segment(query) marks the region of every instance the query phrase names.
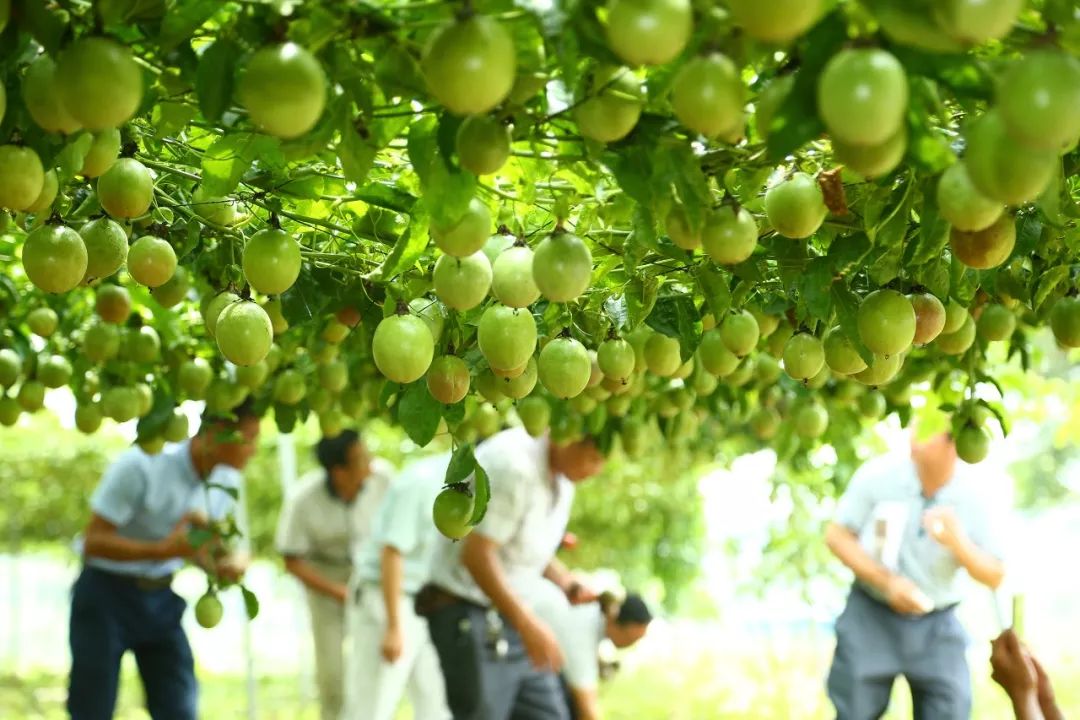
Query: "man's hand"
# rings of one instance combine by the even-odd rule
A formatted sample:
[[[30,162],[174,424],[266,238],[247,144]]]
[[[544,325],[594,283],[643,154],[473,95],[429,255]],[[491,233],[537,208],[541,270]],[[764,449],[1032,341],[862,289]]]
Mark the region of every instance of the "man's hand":
[[[190,525],[190,518],[185,515],[174,527],[168,536],[158,542],[158,549],[162,557],[167,559],[176,558],[190,559],[196,555],[197,551],[188,541],[188,536]]]
[[[399,626],[388,626],[383,636],[381,644],[381,653],[383,658],[389,663],[394,663],[401,657],[403,650],[404,638]]]
[[[565,594],[568,600],[571,605],[581,605],[595,602],[599,599],[599,595],[595,591],[575,580],[566,588]]]
[[[897,575],[891,578],[883,590],[889,605],[897,613],[913,615],[922,615],[933,609],[929,599],[917,585],[907,578]]]
[[[1039,684],[1038,670],[1030,655],[1022,645],[1014,632],[1010,629],[1004,632],[992,642],[991,664],[992,668],[992,679],[1002,687],[1012,700],[1014,705],[1028,702],[1037,695]]]
[[[923,526],[934,539],[943,546],[955,553],[967,542],[967,536],[962,524],[952,507],[941,506],[929,509],[923,515]]]
[[[251,559],[247,554],[231,553],[215,560],[215,569],[216,573],[221,579],[231,583],[239,582],[243,577],[250,565]]]
[[[564,659],[556,638],[551,630],[545,624],[534,617],[529,617],[522,627],[518,628],[526,651],[534,667],[539,670],[557,672],[561,669]]]

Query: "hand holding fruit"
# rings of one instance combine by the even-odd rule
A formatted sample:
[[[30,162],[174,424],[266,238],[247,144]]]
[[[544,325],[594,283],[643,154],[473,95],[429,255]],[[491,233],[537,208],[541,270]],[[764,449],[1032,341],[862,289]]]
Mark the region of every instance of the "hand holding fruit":
[[[967,537],[962,524],[952,507],[935,507],[926,511],[923,516],[923,526],[936,541],[953,552],[957,552],[966,541]]]
[[[932,603],[922,590],[913,582],[907,578],[898,575],[892,577],[884,589],[885,595],[888,603],[893,610],[901,614],[916,615],[922,615],[933,609]]]

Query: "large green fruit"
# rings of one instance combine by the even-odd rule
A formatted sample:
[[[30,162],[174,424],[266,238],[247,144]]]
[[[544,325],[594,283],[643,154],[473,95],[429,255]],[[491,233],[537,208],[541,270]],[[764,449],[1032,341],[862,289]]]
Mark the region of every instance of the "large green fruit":
[[[170,243],[165,239],[148,235],[140,238],[133,243],[129,249],[127,263],[128,272],[135,281],[150,288],[154,288],[163,285],[171,279],[177,268],[177,257]]]
[[[800,36],[810,28],[821,15],[824,7],[824,0],[728,0],[728,7],[736,23],[740,26],[751,36],[760,40],[777,43],[786,43]]]
[[[133,158],[120,158],[98,179],[97,188],[98,197],[103,209],[115,218],[130,218],[141,217],[147,213],[153,199],[153,179],[145,165]]]
[[[20,147],[13,145],[2,145],[0,149],[0,209],[4,208],[16,211],[25,211],[35,203],[44,186],[45,172],[40,159],[35,151],[27,147]]]
[[[794,427],[796,434],[805,439],[815,439],[821,437],[825,432],[828,426],[829,416],[825,407],[818,402],[809,402],[796,409],[793,418]]]
[[[229,227],[237,224],[247,217],[238,207],[237,202],[231,198],[208,195],[204,186],[200,185],[194,192],[191,199],[191,208],[197,215],[214,225]]]
[[[220,600],[215,593],[209,591],[201,597],[200,597],[195,606],[195,616],[197,621],[200,626],[207,629],[211,629],[217,626],[220,622],[223,616],[223,606]]]
[[[5,396],[0,396],[0,425],[7,427],[14,426],[18,421],[22,413],[22,409],[16,398]]]
[[[427,324],[419,318],[408,314],[385,317],[377,326],[372,343],[372,351],[376,365],[382,374],[391,381],[405,384],[413,382],[423,376],[431,364],[434,353],[434,342]]]
[[[445,355],[434,359],[427,372],[426,381],[430,394],[438,401],[445,404],[454,404],[465,398],[470,388],[470,375],[468,367],[461,358],[451,355]]]
[[[422,296],[412,299],[408,304],[410,312],[424,320],[427,324],[434,340],[437,344],[442,337],[446,317],[445,308],[436,300]]]
[[[487,113],[504,100],[512,89],[516,74],[516,54],[511,34],[497,21],[489,17],[474,15],[465,19],[448,22],[433,33],[423,53],[421,67],[429,92],[444,106],[454,113],[463,115]]]
[[[502,393],[507,397],[517,400],[525,398],[533,391],[538,379],[538,362],[534,356],[530,356],[523,371],[515,377],[500,379]],[[587,396],[580,395],[575,399],[581,399]]]
[[[527,307],[540,298],[540,292],[533,277],[533,252],[528,246],[515,246],[504,250],[495,260],[493,266],[492,293],[502,304],[519,309]]]
[[[348,367],[345,362],[338,360],[333,360],[323,364],[318,367],[318,377],[320,385],[328,391],[335,394],[340,393],[347,385],[349,380]]]
[[[551,408],[545,399],[536,395],[532,395],[519,401],[516,409],[524,427],[529,434],[534,437],[540,437],[546,432],[550,424]]]
[[[64,386],[70,381],[72,374],[72,366],[66,358],[60,355],[50,355],[39,361],[36,373],[37,379],[48,388],[58,388]]]
[[[832,144],[835,160],[867,179],[873,179],[889,175],[902,163],[907,147],[907,130],[903,125],[898,132],[883,143],[871,145],[850,144],[834,137]]]
[[[474,503],[472,494],[466,488],[457,486],[450,486],[443,489],[436,498],[433,505],[432,514],[434,525],[442,535],[451,540],[460,540],[469,534],[472,529],[471,523]]]
[[[1009,205],[1021,205],[1036,199],[1046,188],[1053,176],[1058,160],[1057,153],[1051,150],[1033,150],[1022,146],[1008,135],[1000,110],[992,109],[968,125],[964,134],[968,145],[964,159],[971,180],[978,191],[988,198]]]
[[[81,404],[77,406],[75,413],[75,424],[78,429],[85,434],[92,434],[100,428],[103,420],[103,416],[100,407],[95,404]]]
[[[38,307],[28,313],[27,318],[27,325],[33,333],[43,338],[49,338],[56,330],[59,323],[59,318],[56,312],[47,307]]]
[[[533,263],[533,278],[542,295],[551,302],[569,302],[577,298],[588,288],[592,273],[592,255],[586,243],[575,235],[564,231],[556,230],[539,244],[534,252]]]
[[[774,437],[779,430],[781,425],[782,419],[778,412],[772,407],[759,407],[750,418],[750,422],[751,428],[757,437],[762,440],[768,440]]]
[[[741,208],[737,211],[726,205],[712,213],[706,221],[701,237],[702,244],[705,251],[713,261],[719,264],[737,264],[749,259],[757,245],[759,228],[755,219],[746,209]]]
[[[584,76],[577,97],[578,102],[572,111],[582,136],[600,142],[614,142],[628,136],[639,120],[643,104],[641,83],[629,68],[602,64]]]
[[[962,428],[956,436],[956,446],[957,456],[967,464],[976,464],[985,459],[989,452],[991,439],[989,434],[985,429],[969,424]]]
[[[146,326],[128,329],[123,338],[122,354],[124,358],[133,362],[144,363],[156,362],[160,356],[161,343],[159,335],[152,327]]]
[[[938,336],[934,343],[936,347],[946,354],[953,355],[961,355],[969,349],[973,343],[976,335],[976,325],[970,314],[965,312],[964,322],[958,330],[952,333],[944,333]]]
[[[1080,60],[1060,50],[1036,50],[1010,62],[998,85],[997,104],[1008,133],[1024,146],[1037,150],[1062,151],[1073,145],[1080,136]],[[1019,6],[1023,0],[1009,0]]]
[[[762,89],[755,104],[755,126],[759,137],[764,141],[768,138],[774,117],[789,95],[794,84],[795,77],[794,73],[789,73],[776,78]]]
[[[786,343],[783,355],[784,369],[793,379],[806,381],[820,372],[825,362],[824,346],[821,340],[809,333],[797,333]]]
[[[291,288],[299,275],[302,262],[300,246],[294,237],[278,229],[268,228],[255,233],[248,241],[243,250],[243,268],[245,277],[252,288],[257,292],[268,295],[278,295]]]
[[[606,33],[610,49],[622,60],[632,66],[645,65],[659,65],[673,60],[685,47],[689,40],[693,24],[692,8],[689,0],[612,0],[608,6]]]
[[[791,178],[772,187],[767,192],[765,198],[765,211],[770,224],[780,235],[794,239],[802,239],[814,234],[824,221],[828,211],[824,203],[822,192],[815,179],[806,173],[799,172],[794,174]]]
[[[691,252],[702,245],[702,227],[695,228],[692,224],[683,205],[676,203],[670,210],[665,219],[665,231],[674,244],[680,248]]]
[[[913,341],[915,344],[924,345],[932,341],[941,334],[945,326],[947,317],[945,306],[938,298],[929,293],[916,293],[908,296],[916,315],[916,329]]]
[[[652,374],[662,377],[669,377],[674,375],[679,369],[682,364],[680,344],[677,339],[658,333],[653,333],[645,343],[644,352],[645,363],[648,369]]]
[[[437,246],[447,254],[462,258],[467,257],[483,249],[491,234],[492,219],[487,206],[479,199],[473,198],[462,216],[452,223],[445,225],[441,225],[433,222],[430,227],[430,234]]]
[[[455,147],[461,167],[478,175],[486,175],[494,173],[501,169],[509,157],[511,149],[511,129],[497,117],[490,115],[471,115],[463,121],[457,132]]]
[[[184,362],[180,367],[178,373],[178,384],[187,397],[194,400],[202,399],[213,378],[213,372],[208,362],[202,358],[194,358]]]
[[[117,160],[121,146],[121,138],[119,130],[115,128],[109,128],[94,134],[90,147],[84,159],[80,174],[89,178],[94,178],[103,175]]]
[[[1070,348],[1080,347],[1080,297],[1072,296],[1062,298],[1055,302],[1050,314],[1050,324],[1056,339],[1062,346]]]
[[[69,291],[79,285],[85,275],[88,261],[85,244],[78,233],[64,225],[45,225],[33,231],[26,238],[22,253],[22,263],[28,277],[33,284],[45,292],[60,293]]]
[[[1015,330],[1017,320],[1013,312],[1003,305],[994,303],[984,306],[976,323],[977,333],[987,341],[1001,341],[1008,340]]]
[[[725,317],[720,326],[720,333],[724,344],[736,357],[744,357],[756,346],[760,335],[760,330],[753,315],[748,310],[739,310],[731,313]]]
[[[825,362],[832,371],[841,375],[851,375],[867,369],[867,364],[859,354],[851,341],[843,332],[839,325],[826,332],[823,343]]]
[[[240,103],[246,108],[253,123],[263,132],[284,139],[299,137],[312,129],[321,117],[326,102],[327,86],[326,77],[317,59],[306,49],[292,42],[262,48],[252,55],[238,80],[236,92]]]
[[[307,390],[303,375],[291,367],[279,373],[274,384],[273,396],[276,401],[286,405],[296,405],[305,397]]]
[[[41,192],[33,204],[27,208],[27,212],[32,213],[39,214],[51,207],[57,196],[59,189],[59,182],[57,174],[55,170],[51,169],[45,172],[43,186]]]
[[[265,311],[257,303],[249,301],[241,301],[229,305],[223,309],[217,319],[215,335],[219,349],[228,361],[240,366],[250,366],[264,359],[273,341],[273,331],[270,319]]]
[[[892,381],[898,374],[903,364],[903,355],[898,353],[889,356],[875,355],[871,364],[866,369],[854,374],[850,376],[864,385],[875,387],[884,385]]]
[[[524,309],[515,309],[496,304],[487,308],[482,315],[477,332],[477,343],[490,367],[496,370],[507,372],[523,366],[533,354],[536,348],[537,334],[536,323],[531,313]]]
[[[46,389],[45,385],[41,382],[36,380],[29,380],[22,383],[16,398],[18,403],[22,410],[29,413],[34,413],[41,409],[44,405],[44,401]]]
[[[737,369],[739,362],[739,358],[729,350],[719,329],[715,328],[704,333],[697,355],[704,370],[716,377],[726,377]]]
[[[0,388],[8,388],[15,384],[21,374],[22,366],[22,361],[20,356],[12,350],[8,348],[2,348],[0,351]]]
[[[24,103],[34,122],[46,131],[70,134],[80,129],[81,125],[65,108],[62,101],[56,75],[56,65],[49,56],[42,54],[28,66],[22,84],[22,95]]]
[[[985,197],[975,186],[971,180],[965,163],[957,162],[950,166],[942,175],[937,190],[937,200],[941,216],[955,228],[962,231],[972,232],[986,229],[1001,217],[1005,209],[1003,203]]]
[[[968,267],[983,270],[1001,266],[1010,256],[1015,246],[1016,238],[1016,222],[1010,214],[1004,214],[994,223],[982,231],[966,232],[953,228],[950,232],[950,246],[954,257]]]
[[[690,130],[710,138],[730,133],[744,122],[745,89],[741,81],[738,69],[728,57],[718,52],[692,59],[681,68],[673,81],[671,99],[673,110],[678,120]]]
[[[84,37],[68,46],[59,56],[56,72],[62,102],[67,111],[86,129],[94,132],[118,127],[128,121],[135,113],[141,102],[143,89],[142,72],[128,49],[111,40],[98,37]]]
[[[169,308],[174,307],[186,298],[190,287],[190,281],[187,271],[179,265],[173,275],[167,282],[151,290],[151,296],[163,307]]]
[[[169,442],[181,442],[188,439],[190,432],[189,422],[187,416],[181,412],[175,411],[168,421],[162,433],[163,439]]]
[[[830,59],[824,68],[818,82],[818,110],[824,124],[832,136],[844,143],[855,145],[883,145],[901,131],[907,107],[909,94],[907,78],[904,68],[893,55],[883,49],[843,49]]]
[[[252,390],[260,388],[266,381],[270,373],[269,365],[265,359],[249,366],[237,366],[235,373],[235,381],[237,385]],[[346,384],[348,378],[347,369],[344,374]],[[321,365],[320,372],[325,367]]]
[[[490,403],[498,403],[505,399],[503,391],[503,382],[490,371],[486,371],[479,374],[474,383],[477,391],[481,398]]]
[[[945,310],[945,322],[942,330],[942,334],[950,334],[959,330],[965,323],[969,315],[968,308],[954,300],[949,300]]]
[[[1003,38],[1010,32],[1024,4],[1023,0],[942,0],[932,5],[934,17],[942,29],[956,40],[969,44],[980,44],[989,40]]]
[[[436,295],[446,306],[461,311],[468,310],[479,305],[487,295],[492,281],[492,270],[490,262],[482,250],[464,258],[459,258],[449,255],[441,255],[436,262],[433,274],[433,284]]]
[[[587,350],[580,342],[571,338],[556,338],[545,345],[539,356],[538,369],[539,380],[548,391],[559,398],[565,399],[576,397],[586,388],[591,374],[592,362]]]
[[[612,338],[602,342],[597,351],[597,364],[604,376],[624,384],[628,382],[635,369],[636,360],[633,348],[625,339]]]
[[[218,319],[222,311],[229,305],[240,300],[239,296],[234,293],[226,291],[215,296],[206,303],[203,310],[203,314],[204,324],[210,337],[215,337],[216,325]]]
[[[130,294],[123,286],[108,284],[103,284],[96,290],[95,305],[95,311],[104,322],[116,324],[124,323],[131,314],[132,306]]]
[[[860,338],[865,346],[872,352],[879,355],[892,356],[903,352],[911,346],[915,336],[916,326],[916,316],[912,303],[903,295],[893,290],[878,290],[867,296],[859,306],[857,317]]]
[[[139,408],[139,396],[133,387],[115,386],[102,391],[101,410],[104,415],[118,422],[124,422],[134,419],[137,415]]]
[[[884,415],[887,408],[886,400],[883,394],[875,389],[858,396],[858,407],[863,416],[869,419],[879,419]]]

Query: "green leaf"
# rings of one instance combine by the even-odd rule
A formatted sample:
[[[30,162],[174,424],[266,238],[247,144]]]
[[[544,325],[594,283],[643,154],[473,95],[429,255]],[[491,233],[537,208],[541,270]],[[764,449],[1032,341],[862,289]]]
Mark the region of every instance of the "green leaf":
[[[921,265],[941,257],[949,239],[950,227],[948,223],[940,214],[936,200],[936,182],[933,187],[928,187],[924,195],[923,205],[920,214],[920,226],[914,242],[910,244],[907,253],[909,265]]]
[[[202,161],[202,182],[207,196],[224,196],[230,194],[236,187],[243,176],[251,167],[254,161],[264,155],[280,154],[280,144],[278,140],[265,136],[248,133],[236,133],[224,137],[216,141],[205,151]]]
[[[691,357],[701,342],[701,326],[700,315],[695,307],[691,295],[685,294],[664,296],[658,299],[653,310],[646,319],[647,324],[655,330],[667,336],[677,338],[680,344],[681,356],[684,361]]]
[[[62,183],[72,179],[82,168],[84,161],[93,141],[93,136],[87,132],[81,132],[69,140],[65,146],[57,155],[55,161],[57,169],[58,180]]]
[[[175,400],[161,389],[154,394],[152,408],[148,414],[139,419],[136,429],[138,440],[145,440],[159,436],[163,431],[173,416],[175,409]]]
[[[214,538],[214,533],[209,529],[201,527],[190,527],[187,534],[187,540],[189,545],[196,549],[199,549]]]
[[[1058,287],[1063,282],[1070,276],[1070,266],[1066,265],[1060,265],[1050,269],[1042,274],[1039,280],[1033,301],[1034,307],[1037,311]]]
[[[827,322],[831,314],[832,299],[831,288],[833,281],[832,263],[829,258],[821,257],[811,260],[799,284],[799,295],[805,304],[810,319]]]
[[[830,243],[827,254],[834,274],[845,275],[852,271],[866,256],[872,247],[869,237],[864,233],[858,232],[853,234],[837,237]]]
[[[709,264],[703,264],[697,267],[696,274],[698,284],[709,310],[715,318],[722,318],[731,306],[732,302],[728,279],[724,273]]]
[[[216,41],[206,48],[200,56],[195,79],[195,89],[200,111],[209,122],[217,122],[228,107],[232,98],[235,76],[231,69],[236,67],[242,53],[241,47],[231,40],[224,38]]]
[[[1042,237],[1044,226],[1037,214],[1032,213],[1021,215],[1017,220],[1017,239],[1013,255],[1017,257],[1028,256],[1033,252]]]
[[[341,131],[341,140],[337,147],[337,153],[346,179],[359,185],[364,184],[373,166],[377,150],[373,143],[363,137],[352,122],[346,122]]]
[[[219,490],[230,496],[234,500],[239,500],[239,491],[237,487],[223,485],[218,483],[205,483],[208,488]]]
[[[865,362],[872,363],[874,359],[873,353],[862,343],[858,329],[857,312],[860,302],[845,282],[833,282],[831,290],[833,302],[842,331]]]
[[[445,484],[450,485],[465,482],[474,471],[477,465],[474,453],[474,444],[467,443],[457,447],[454,451],[446,471]]]
[[[218,0],[178,0],[171,4],[163,22],[158,37],[158,42],[163,52],[168,52],[187,39],[224,4]]]
[[[477,463],[473,475],[474,479],[473,488],[473,512],[470,524],[474,526],[480,523],[485,516],[491,495],[491,491],[489,479],[485,470]]]
[[[405,232],[399,237],[390,253],[373,275],[371,279],[379,281],[387,281],[399,275],[414,265],[420,258],[429,244],[428,233],[428,218],[424,215],[414,214]]]
[[[637,277],[630,280],[624,293],[627,310],[627,331],[636,329],[652,311],[655,304],[660,283],[655,277],[648,276],[643,279]]]
[[[253,620],[258,616],[260,609],[260,604],[256,594],[243,585],[239,585],[243,595],[246,614],[249,620]]]
[[[430,393],[425,380],[421,379],[407,385],[397,404],[397,420],[413,442],[422,447],[428,445],[434,437],[442,417],[442,405]]]
[[[428,116],[414,123],[408,132],[407,147],[410,161],[420,180],[423,193],[423,201],[434,221],[447,226],[462,216],[475,193],[477,180],[475,175],[463,171],[452,165],[439,148],[439,123],[434,117]]]

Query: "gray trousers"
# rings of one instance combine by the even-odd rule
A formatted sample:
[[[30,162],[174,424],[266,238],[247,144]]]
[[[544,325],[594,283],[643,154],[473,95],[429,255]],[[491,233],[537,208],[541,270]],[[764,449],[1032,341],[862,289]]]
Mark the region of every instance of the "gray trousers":
[[[429,616],[429,629],[438,654],[446,685],[447,697],[454,720],[569,720],[565,701],[556,674],[536,671],[531,665],[517,631],[507,623],[491,626],[488,610],[462,602],[443,607]]]
[[[967,636],[953,609],[940,610],[920,617],[900,615],[856,586],[852,591],[844,611],[836,622],[837,646],[827,685],[829,696],[837,711],[837,720],[875,720],[884,714],[888,706],[894,681],[898,675],[904,675],[911,688],[915,720],[967,720],[971,714],[972,697],[969,670],[966,657]]]

